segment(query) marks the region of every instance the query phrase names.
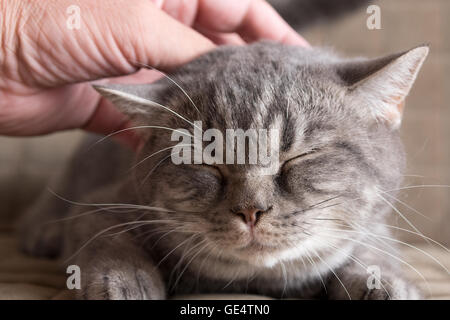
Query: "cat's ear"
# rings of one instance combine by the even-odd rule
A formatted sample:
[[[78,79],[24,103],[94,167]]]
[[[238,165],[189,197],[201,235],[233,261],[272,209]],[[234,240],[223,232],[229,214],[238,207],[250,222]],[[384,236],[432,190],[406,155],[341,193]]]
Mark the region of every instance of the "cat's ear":
[[[161,104],[156,102],[161,85],[157,83],[153,83],[151,84],[126,84],[128,85],[120,84],[93,85],[93,88],[103,96],[112,102],[121,112],[130,117],[132,121],[140,122],[139,119],[143,120],[153,115],[157,112],[161,111]]]
[[[428,46],[420,46],[408,51],[373,60],[358,61],[342,65],[338,68],[338,73],[340,77],[346,84],[349,93],[357,106],[366,105],[370,108],[370,112],[378,120],[384,121],[394,128],[398,128],[400,126],[404,105],[404,101],[410,90],[424,61],[428,54],[429,50]]]

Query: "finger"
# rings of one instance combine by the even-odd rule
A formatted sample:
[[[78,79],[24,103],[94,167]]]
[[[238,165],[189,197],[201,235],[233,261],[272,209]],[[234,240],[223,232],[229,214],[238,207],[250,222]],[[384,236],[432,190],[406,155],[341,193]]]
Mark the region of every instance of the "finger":
[[[230,0],[226,1],[206,0],[199,0],[196,22],[203,27],[218,32],[226,32],[224,33],[237,32],[244,39],[248,41],[254,41],[264,39],[272,40],[282,42],[288,44],[294,44],[309,47],[309,43],[292,29],[267,2],[260,0]]]
[[[188,26],[192,27],[217,45],[241,45],[245,43],[241,37],[234,33],[225,33],[215,32],[212,30],[195,24],[198,8],[198,0],[192,0],[188,1],[182,0],[149,0],[158,8],[162,10],[175,19]]]
[[[101,6],[89,0],[77,0],[81,22],[78,30],[67,28],[66,9],[73,5],[73,0],[60,0],[52,2],[34,2],[23,10],[28,12],[25,16],[29,18],[20,31],[25,45],[17,47],[17,56],[20,61],[19,74],[38,73],[28,77],[26,84],[31,87],[53,87],[65,84],[133,73],[140,67],[133,62],[137,61],[164,70],[175,68],[214,48],[214,44],[204,36],[174,19],[147,0],[115,0],[101,1]]]
[[[2,95],[1,102],[7,107],[1,108],[0,126],[2,134],[13,135],[24,135],[22,136],[45,134],[56,131],[81,127],[93,114],[101,97],[87,84],[74,84],[29,94],[19,95],[6,93]]]
[[[194,28],[217,45],[241,45],[245,44],[245,42],[238,34],[234,33],[220,33],[211,31],[200,27],[198,27]]]
[[[184,64],[189,61],[202,54],[213,49],[215,46],[211,41],[191,28],[174,19],[154,6],[149,4],[148,1],[133,0],[132,4],[136,6],[132,13],[126,15],[127,24],[130,24],[129,17],[133,15],[133,20],[137,20],[127,28],[116,27],[117,21],[108,21],[112,24],[108,27],[113,31],[115,37],[126,43],[117,43],[126,56],[127,61],[137,61],[162,70],[170,70]],[[129,31],[121,35],[123,29]],[[130,2],[126,1],[128,3],[123,6],[128,6]],[[138,3],[142,5],[142,7],[138,7]]]
[[[156,7],[164,11],[169,15],[175,19],[188,26],[192,26],[194,24],[197,12],[198,6],[198,0],[149,0],[154,3]]]

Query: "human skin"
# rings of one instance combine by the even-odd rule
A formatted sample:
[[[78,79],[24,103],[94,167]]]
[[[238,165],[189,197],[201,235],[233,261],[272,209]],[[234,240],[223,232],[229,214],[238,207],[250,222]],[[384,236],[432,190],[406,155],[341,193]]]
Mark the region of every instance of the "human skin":
[[[150,82],[158,76],[141,67],[146,65],[165,71],[169,71],[212,49],[219,44],[239,44],[264,39],[269,39],[286,43],[308,46],[307,42],[290,28],[268,4],[261,0],[230,0],[226,1],[206,0],[97,0],[60,0],[56,1],[42,0],[0,0],[1,19],[0,24],[0,134],[18,136],[37,135],[75,128],[81,128],[103,134],[107,134],[129,127],[128,120],[108,102],[97,94],[91,87],[91,81],[131,83]],[[74,5],[80,8],[80,29],[69,29],[66,24],[69,17],[67,8]],[[120,137],[132,146],[136,146],[137,137],[130,131]]]

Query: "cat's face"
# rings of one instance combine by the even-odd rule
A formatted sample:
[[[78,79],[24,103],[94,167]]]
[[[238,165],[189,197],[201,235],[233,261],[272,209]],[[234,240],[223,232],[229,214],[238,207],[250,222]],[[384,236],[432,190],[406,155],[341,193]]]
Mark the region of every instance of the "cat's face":
[[[322,251],[344,246],[348,238],[357,239],[359,234],[340,230],[357,230],[356,226],[371,229],[385,214],[390,207],[382,192],[398,188],[403,164],[403,151],[397,134],[402,110],[398,107],[408,92],[427,51],[424,47],[379,60],[342,61],[327,52],[284,47],[270,44],[259,44],[244,48],[225,48],[204,56],[182,68],[170,77],[186,91],[181,90],[168,79],[149,86],[99,88],[102,92],[131,114],[138,124],[148,125],[145,136],[146,142],[139,154],[136,169],[138,189],[145,202],[173,211],[154,213],[155,217],[173,221],[167,223],[181,241],[193,237],[195,245],[214,255],[243,261],[249,264],[271,266],[279,261],[305,257],[316,257]],[[259,144],[255,139],[243,145],[245,164],[236,164],[238,149],[233,150],[234,162],[226,161],[227,143],[220,144],[223,162],[195,163],[193,149],[190,163],[176,164],[171,153],[179,141],[171,141],[172,129],[184,132],[183,146],[190,150],[200,122],[193,121],[201,121],[200,137],[209,129],[215,129],[226,139],[228,129],[261,129],[276,132],[277,157],[270,160],[270,164],[248,163],[251,144]],[[200,141],[203,151],[212,141]],[[144,98],[160,104],[143,103]]]

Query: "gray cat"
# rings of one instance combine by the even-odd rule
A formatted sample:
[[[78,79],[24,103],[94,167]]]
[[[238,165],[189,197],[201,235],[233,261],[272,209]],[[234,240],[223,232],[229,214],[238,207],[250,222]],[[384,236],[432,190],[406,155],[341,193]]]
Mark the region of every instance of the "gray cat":
[[[424,46],[378,59],[345,59],[320,48],[308,49],[264,42],[247,46],[223,47],[202,56],[154,84],[97,86],[97,90],[131,118],[143,142],[135,155],[108,139],[95,144],[88,152],[80,152],[66,171],[55,192],[76,203],[70,204],[47,192],[22,222],[22,246],[29,253],[44,256],[65,256],[82,269],[82,287],[78,297],[88,299],[161,299],[178,294],[201,293],[251,293],[280,298],[375,299],[417,299],[420,293],[402,277],[401,264],[384,222],[392,207],[392,197],[402,181],[404,155],[399,133],[404,101],[428,52],[428,47]],[[225,135],[227,129],[277,129],[279,133],[279,160],[274,174],[261,174],[261,164],[174,164],[171,149],[178,142],[170,140],[174,130],[194,133],[194,120],[202,121],[203,129],[216,128]],[[42,224],[43,222],[68,217],[61,222]],[[85,143],[84,150],[96,140],[91,137]]]

